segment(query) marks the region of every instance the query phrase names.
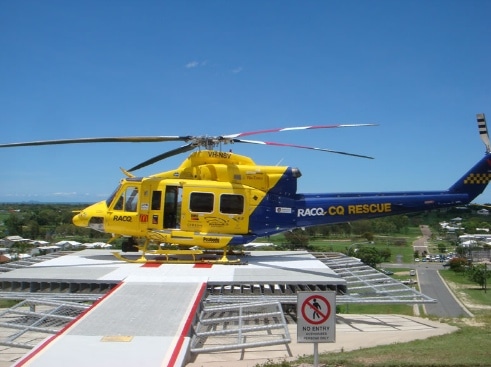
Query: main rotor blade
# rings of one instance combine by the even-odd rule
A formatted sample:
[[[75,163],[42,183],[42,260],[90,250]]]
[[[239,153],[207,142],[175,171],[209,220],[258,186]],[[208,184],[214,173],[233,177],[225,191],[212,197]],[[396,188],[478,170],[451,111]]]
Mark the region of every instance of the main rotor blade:
[[[266,133],[270,133],[288,131],[302,130],[313,129],[330,129],[335,128],[356,127],[379,126],[376,124],[337,124],[333,125],[319,125],[296,127],[280,128],[263,130],[248,132],[227,135],[221,136],[226,139],[229,138],[236,138],[253,135]]]
[[[157,162],[159,161],[170,157],[176,155],[195,149],[195,145],[193,144],[188,144],[159,155],[149,159],[135,166],[128,170],[130,172],[137,170]]]
[[[374,159],[373,157],[351,153],[321,148],[312,147],[299,145],[272,142],[258,141],[251,140],[233,139],[234,142],[243,143],[257,144],[262,145],[269,145],[276,146],[291,147],[305,149],[321,151],[332,153],[345,155],[357,157],[370,159]]]
[[[14,143],[4,144],[0,144],[0,148],[14,147],[31,146],[52,145],[69,144],[92,143],[106,143],[129,142],[135,143],[146,142],[156,142],[179,141],[188,141],[193,138],[190,136],[135,136],[133,137],[110,137],[88,138],[65,139],[55,140],[50,140],[27,142]]]

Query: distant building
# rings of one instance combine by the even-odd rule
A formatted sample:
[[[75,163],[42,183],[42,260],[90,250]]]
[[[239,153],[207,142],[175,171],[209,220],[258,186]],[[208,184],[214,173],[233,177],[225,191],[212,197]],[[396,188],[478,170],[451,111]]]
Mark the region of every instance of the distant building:
[[[4,246],[9,248],[16,243],[23,242],[27,242],[31,241],[30,239],[26,239],[19,236],[8,236],[0,240],[0,246]]]

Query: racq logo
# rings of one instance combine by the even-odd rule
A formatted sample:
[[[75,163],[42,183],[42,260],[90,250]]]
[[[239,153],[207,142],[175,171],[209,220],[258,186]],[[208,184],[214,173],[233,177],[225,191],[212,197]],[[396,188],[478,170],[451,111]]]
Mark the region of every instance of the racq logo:
[[[298,217],[313,216],[324,216],[326,213],[324,209],[320,207],[318,208],[314,208],[298,209]]]
[[[208,243],[219,243],[219,238],[213,237],[203,237],[203,242]]]
[[[115,215],[113,218],[114,222],[115,221],[132,222],[132,217],[130,216],[121,216]]]

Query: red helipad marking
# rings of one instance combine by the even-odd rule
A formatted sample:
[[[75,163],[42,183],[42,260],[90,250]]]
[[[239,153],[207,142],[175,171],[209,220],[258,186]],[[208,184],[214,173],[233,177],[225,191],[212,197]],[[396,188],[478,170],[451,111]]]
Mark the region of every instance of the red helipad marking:
[[[211,268],[213,264],[209,263],[198,263],[194,264],[193,268]]]
[[[331,313],[331,307],[329,301],[324,297],[320,295],[314,295],[307,298],[303,303],[301,309],[302,315],[305,321],[308,323],[316,325],[321,324],[327,321]]]
[[[148,262],[144,264],[143,263],[142,267],[149,268],[156,268],[160,267],[161,264],[160,263],[156,263]]]

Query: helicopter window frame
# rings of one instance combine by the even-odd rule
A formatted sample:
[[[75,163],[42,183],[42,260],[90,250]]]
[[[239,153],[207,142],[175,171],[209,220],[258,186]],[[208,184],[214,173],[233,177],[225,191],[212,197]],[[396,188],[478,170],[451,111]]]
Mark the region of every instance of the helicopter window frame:
[[[126,196],[125,211],[132,212],[136,212],[137,210],[138,199],[139,193],[139,188],[135,186],[128,186],[125,191],[126,194],[130,193]]]
[[[197,213],[212,213],[214,210],[214,202],[215,196],[213,193],[203,192],[191,192],[190,194],[189,207],[189,211]]]
[[[225,194],[220,194],[220,213],[225,214],[237,214],[239,215],[244,213],[244,196],[239,194]]]
[[[124,188],[114,205],[112,209],[119,211],[134,212],[132,213],[137,212],[138,207],[139,191],[139,187],[131,185]],[[120,185],[119,190],[122,185]]]
[[[106,200],[106,205],[109,207],[115,198],[117,193],[118,193],[122,185],[123,184],[119,184],[115,190],[112,193]]]

